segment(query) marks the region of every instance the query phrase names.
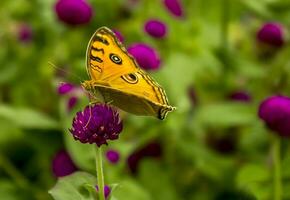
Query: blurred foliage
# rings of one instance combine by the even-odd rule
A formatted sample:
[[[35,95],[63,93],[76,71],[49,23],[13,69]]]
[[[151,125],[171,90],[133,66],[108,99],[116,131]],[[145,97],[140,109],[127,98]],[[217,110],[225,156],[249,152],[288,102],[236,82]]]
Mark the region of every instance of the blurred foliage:
[[[68,131],[74,114],[89,103],[84,93],[75,108],[69,112],[66,106],[68,98],[57,94],[57,86],[62,82],[71,82],[77,85],[87,78],[85,66],[85,54],[88,40],[98,27],[105,26],[118,30],[124,35],[126,47],[135,42],[145,42],[156,48],[161,55],[162,65],[160,71],[149,72],[165,89],[171,104],[177,107],[176,111],[170,114],[165,121],[123,113],[124,129],[119,140],[110,143],[107,148],[117,149],[122,157],[117,166],[105,161],[105,178],[108,185],[113,186],[111,200],[137,200],[214,199],[273,199],[273,162],[271,158],[271,136],[257,117],[257,109],[260,101],[267,96],[278,93],[287,95],[289,91],[290,61],[289,63],[290,48],[287,44],[275,54],[265,57],[260,56],[255,34],[262,24],[269,21],[278,21],[286,27],[290,28],[290,0],[182,0],[186,17],[179,19],[173,17],[165,8],[161,1],[149,0],[118,0],[114,1],[96,0],[89,1],[94,11],[94,17],[89,24],[77,27],[70,27],[58,21],[53,8],[56,0],[1,0],[0,5],[0,132],[0,187],[1,199],[12,200],[52,199],[47,190],[56,199],[93,199],[94,193],[90,185],[95,183],[94,157],[92,146],[75,142]],[[132,152],[148,142],[157,139],[161,142],[163,153],[160,159],[146,158],[140,162],[137,174],[131,174],[128,169],[127,158]],[[51,162],[54,155],[58,150],[63,148],[67,150],[81,171],[60,179],[58,183],[51,170]],[[153,39],[143,32],[143,24],[149,18],[159,18],[167,24],[169,32],[166,38],[162,40]],[[288,141],[283,141],[282,155],[283,194],[284,199],[290,199],[289,165],[290,157]],[[18,27],[22,24],[27,24],[32,27],[33,37],[31,42],[25,43],[18,40]],[[249,91],[253,99],[249,102],[234,102],[228,98],[230,93],[239,90]],[[217,142],[230,137],[230,151],[222,151]],[[198,100],[193,108],[188,93],[189,87],[193,87]],[[59,67],[55,70],[49,63]]]

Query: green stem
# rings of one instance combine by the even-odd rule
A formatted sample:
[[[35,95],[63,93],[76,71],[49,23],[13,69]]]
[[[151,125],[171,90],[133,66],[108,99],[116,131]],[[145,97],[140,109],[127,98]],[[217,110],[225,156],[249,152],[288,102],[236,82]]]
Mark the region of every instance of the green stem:
[[[0,166],[14,181],[18,186],[24,189],[27,189],[29,186],[29,182],[26,178],[26,177],[21,174],[18,170],[18,169],[14,167],[10,160],[6,158],[3,154],[0,154]]]
[[[274,200],[281,200],[282,189],[281,178],[280,154],[280,139],[279,137],[275,137],[273,141],[273,151],[274,173]]]
[[[99,193],[99,200],[105,200],[104,189],[104,177],[103,173],[102,156],[102,151],[101,147],[97,147],[95,150],[96,154],[96,165],[97,177]]]

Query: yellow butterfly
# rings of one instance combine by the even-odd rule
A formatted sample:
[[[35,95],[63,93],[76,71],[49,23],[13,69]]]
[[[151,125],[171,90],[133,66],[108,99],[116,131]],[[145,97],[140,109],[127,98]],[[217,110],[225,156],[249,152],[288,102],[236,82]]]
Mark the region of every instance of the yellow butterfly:
[[[141,70],[134,58],[129,54],[125,48],[110,29],[106,27],[101,27],[94,33],[89,42],[86,54],[86,58],[87,72],[91,79],[82,83],[82,86],[88,91],[92,92],[95,97],[101,95],[104,102],[109,102],[123,110],[138,115],[144,115],[155,116],[160,119],[164,119],[168,112],[172,111],[176,108],[170,106],[166,95],[164,89],[145,72],[146,71]]]

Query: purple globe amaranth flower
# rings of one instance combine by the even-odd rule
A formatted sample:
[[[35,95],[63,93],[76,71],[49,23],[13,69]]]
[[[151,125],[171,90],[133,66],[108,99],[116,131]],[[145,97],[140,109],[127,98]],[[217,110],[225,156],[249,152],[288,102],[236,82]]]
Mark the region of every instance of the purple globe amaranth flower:
[[[151,36],[155,38],[164,38],[166,36],[167,32],[167,26],[162,21],[154,19],[150,20],[149,20],[145,23],[144,28],[145,32],[146,32]]]
[[[119,114],[116,110],[109,106],[105,104],[96,104],[92,106],[88,106],[81,112],[77,112],[77,113],[73,120],[72,127],[70,131],[75,139],[83,143],[95,143],[99,147],[103,144],[107,144],[107,140],[113,140],[118,139],[119,135],[123,128],[121,118],[120,120]]]
[[[65,150],[60,150],[54,157],[52,163],[52,168],[53,174],[57,177],[61,177],[69,175],[78,170],[76,166],[69,155]]]
[[[104,194],[106,199],[107,199],[111,192],[111,190],[109,186],[105,185],[104,188]],[[98,192],[99,192],[99,188],[97,184],[95,187],[97,191]]]
[[[274,23],[267,23],[263,25],[257,33],[257,39],[260,43],[269,45],[270,46],[280,48],[278,47],[282,47],[285,42],[284,39],[285,36],[283,32],[283,28],[281,24],[272,22]]]
[[[160,62],[160,57],[156,50],[149,46],[149,45],[141,43],[137,43],[128,47],[128,51],[136,60],[140,67],[146,70],[155,70],[159,69],[161,61]]]
[[[135,151],[128,157],[127,162],[129,169],[132,172],[130,173],[136,174],[137,172],[138,166],[141,160],[146,157],[160,158],[162,154],[162,148],[160,142],[156,141],[152,141],[144,146],[140,149],[138,149]]]
[[[33,31],[31,27],[32,26],[30,26],[27,24],[23,24],[19,26],[18,31],[18,37],[19,41],[20,41],[24,43],[28,43],[32,41],[33,37]]]
[[[260,105],[258,114],[260,118],[264,121],[268,128],[274,131],[283,137],[290,137],[290,99],[289,97],[281,96],[273,96],[264,100]]]
[[[92,16],[92,9],[91,7],[86,0],[58,0],[55,5],[55,10],[58,17],[60,21],[64,22],[69,25],[80,25],[88,23],[91,20]]]
[[[164,2],[163,0],[164,4],[170,13],[177,17],[182,17],[184,15],[183,11],[183,7],[180,0],[164,0]]]
[[[249,93],[245,91],[236,91],[234,92],[229,95],[229,99],[230,99],[234,101],[246,102],[250,102],[252,98],[251,97]]]
[[[106,157],[108,160],[110,162],[114,164],[118,163],[118,162],[120,158],[120,156],[118,152],[114,150],[108,150],[106,153]]]
[[[72,91],[75,87],[73,84],[67,83],[61,83],[63,84],[59,85],[58,89],[58,93],[61,95],[64,95]]]
[[[113,30],[113,31],[118,39],[119,39],[119,41],[123,43],[124,42],[124,38],[122,34],[118,31],[117,30]]]

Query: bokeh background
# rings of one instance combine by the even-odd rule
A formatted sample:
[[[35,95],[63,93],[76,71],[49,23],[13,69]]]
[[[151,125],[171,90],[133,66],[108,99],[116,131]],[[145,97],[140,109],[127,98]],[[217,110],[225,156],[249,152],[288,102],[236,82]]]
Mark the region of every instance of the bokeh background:
[[[86,181],[94,184],[95,164],[92,146],[75,141],[68,130],[71,126],[73,115],[90,103],[87,96],[80,86],[80,82],[88,79],[85,66],[85,54],[88,41],[97,28],[105,25],[118,33],[126,47],[130,49],[141,66],[165,88],[170,103],[178,108],[163,121],[150,117],[140,117],[120,111],[124,127],[119,139],[111,142],[104,149],[105,182],[112,190],[108,198],[122,200],[167,200],[186,199],[199,200],[258,199],[267,200],[274,199],[273,152],[273,141],[278,134],[268,129],[258,115],[259,105],[267,97],[278,94],[285,95],[289,94],[289,83],[290,69],[288,37],[290,21],[290,0],[164,0],[12,0],[1,0],[0,5],[0,178],[0,198],[4,200],[43,200],[56,199],[92,199],[88,191],[93,192],[91,187],[86,187]],[[281,160],[280,164],[283,182],[283,199],[290,199],[290,177],[289,168],[290,160],[289,143],[284,136],[281,140]]]

